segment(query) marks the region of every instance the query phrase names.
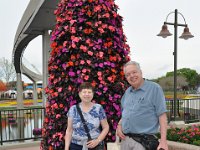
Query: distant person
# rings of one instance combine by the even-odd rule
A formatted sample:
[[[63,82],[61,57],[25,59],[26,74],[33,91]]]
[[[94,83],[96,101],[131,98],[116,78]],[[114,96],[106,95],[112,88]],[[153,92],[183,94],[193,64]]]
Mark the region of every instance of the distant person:
[[[161,148],[165,150],[168,150],[167,142],[166,138],[167,122],[165,97],[162,89],[158,84],[144,79],[142,73],[140,66],[136,61],[130,61],[124,65],[124,73],[126,78],[128,82],[131,86],[126,90],[123,96],[121,101],[122,111],[122,116],[118,124],[117,129],[117,135],[122,139],[121,146],[121,150],[145,150],[145,148],[144,135],[151,139],[155,139],[154,136],[158,131],[160,126],[160,132],[161,136],[160,143],[154,147],[156,148],[150,150],[158,150]]]
[[[65,140],[65,150],[86,150],[89,148],[93,148],[95,147],[103,141],[107,134],[109,130],[109,126],[107,120],[107,118],[105,112],[103,108],[100,104],[96,104],[92,102],[91,102],[93,98],[94,94],[94,90],[91,84],[87,82],[85,82],[80,85],[79,92],[79,96],[81,100],[82,101],[78,104],[82,112],[83,116],[87,123],[86,124],[89,129],[90,132],[89,132],[93,140],[92,140],[88,142],[88,137],[85,130],[79,114],[75,105],[71,107],[68,113],[68,117],[66,133]],[[100,125],[102,129],[100,131]]]

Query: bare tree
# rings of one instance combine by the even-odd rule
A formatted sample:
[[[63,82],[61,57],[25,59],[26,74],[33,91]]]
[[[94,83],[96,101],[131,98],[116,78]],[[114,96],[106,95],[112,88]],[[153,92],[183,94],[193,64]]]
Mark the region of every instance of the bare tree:
[[[3,82],[4,80],[6,84],[7,83],[11,81],[14,81],[16,77],[16,73],[14,67],[14,65],[10,61],[3,57],[3,58],[0,59],[0,78]]]

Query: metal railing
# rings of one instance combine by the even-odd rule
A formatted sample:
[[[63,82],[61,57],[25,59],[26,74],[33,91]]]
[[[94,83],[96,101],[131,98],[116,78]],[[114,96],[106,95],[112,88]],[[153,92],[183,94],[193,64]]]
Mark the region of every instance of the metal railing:
[[[29,140],[35,140],[41,138],[41,129],[43,125],[44,109],[45,108],[41,107],[39,108],[32,108],[5,110],[0,110],[0,133],[1,145],[6,142],[11,142]]]
[[[166,100],[167,107],[168,111],[167,113],[168,119],[169,122],[175,120],[182,120],[186,123],[200,122],[200,100],[199,98],[197,99],[178,99],[176,104],[177,108],[177,114],[178,118],[174,118],[174,101],[172,100]]]

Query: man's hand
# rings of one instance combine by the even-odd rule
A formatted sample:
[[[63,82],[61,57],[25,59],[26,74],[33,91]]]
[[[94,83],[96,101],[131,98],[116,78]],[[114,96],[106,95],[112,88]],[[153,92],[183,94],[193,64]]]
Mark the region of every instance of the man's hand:
[[[157,149],[158,150],[168,150],[168,148],[167,141],[160,141],[159,145]]]
[[[123,141],[125,139],[125,135],[123,134],[121,124],[118,124],[116,132],[117,132],[117,136],[119,136]]]

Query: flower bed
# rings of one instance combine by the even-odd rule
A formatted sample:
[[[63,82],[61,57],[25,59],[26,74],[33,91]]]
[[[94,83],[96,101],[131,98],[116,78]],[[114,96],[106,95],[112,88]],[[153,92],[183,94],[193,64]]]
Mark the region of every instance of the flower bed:
[[[12,114],[8,114],[8,123],[11,124],[16,124],[16,119],[15,119],[13,114],[11,113]]]
[[[33,131],[33,135],[37,136],[42,135],[42,129],[40,128],[34,128]]]
[[[172,141],[183,143],[199,146],[200,146],[200,125],[192,125],[194,126],[189,126],[185,128],[182,128],[172,127],[167,130],[167,140]],[[159,134],[158,136],[160,136]]]
[[[15,124],[16,123],[16,119],[14,118],[8,118],[8,123],[11,124]]]

